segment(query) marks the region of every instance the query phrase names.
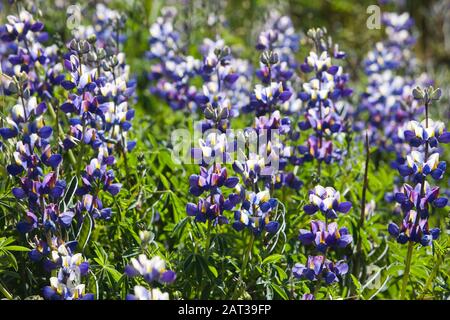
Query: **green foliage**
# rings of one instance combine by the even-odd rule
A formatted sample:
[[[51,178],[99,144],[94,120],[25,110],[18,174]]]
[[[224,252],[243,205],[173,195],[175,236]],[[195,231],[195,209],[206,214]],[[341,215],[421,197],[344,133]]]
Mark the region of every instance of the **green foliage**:
[[[188,177],[198,169],[195,165],[183,165],[172,162],[170,136],[172,128],[186,128],[192,131],[192,120],[199,116],[182,111],[174,112],[163,102],[150,95],[145,78],[150,66],[143,56],[147,48],[148,28],[157,16],[164,1],[114,1],[114,5],[127,15],[125,51],[132,70],[138,81],[136,112],[132,135],[138,142],[136,149],[128,157],[127,167],[122,157],[116,165],[118,179],[125,185],[115,198],[105,193],[103,197],[105,204],[113,208],[111,221],[95,221],[87,214],[82,223],[68,232],[76,236],[79,248],[91,263],[88,287],[99,299],[123,299],[140,280],[126,278],[123,273],[130,259],[143,252],[151,256],[159,254],[177,274],[176,283],[163,287],[173,298],[194,299],[198,298],[221,299],[300,299],[304,293],[311,293],[316,289],[306,282],[293,278],[292,269],[296,262],[306,263],[307,255],[298,242],[298,230],[307,226],[312,219],[301,210],[307,199],[307,191],[317,183],[315,176],[316,167],[309,163],[295,169],[298,177],[306,183],[299,192],[285,189],[276,192],[275,196],[286,206],[276,211],[285,221],[284,229],[272,239],[251,239],[249,234],[236,232],[230,225],[219,226],[213,229],[207,242],[208,228],[186,216],[186,203],[194,199],[188,193]],[[364,167],[364,146],[354,138],[348,142],[342,142],[341,146],[349,151],[342,164],[325,167],[320,183],[341,190],[342,197],[353,203],[353,208],[348,214],[339,218],[340,225],[348,227],[356,241],[361,241],[361,266],[359,274],[349,273],[340,284],[320,288],[318,298],[355,299],[399,299],[406,249],[387,236],[387,223],[393,220],[393,205],[384,200],[385,193],[390,192],[397,172],[390,167],[390,160],[376,150],[371,150],[364,229],[359,227]],[[28,263],[25,256],[29,248],[16,243],[24,244],[33,239],[26,239],[14,229],[26,210],[10,195],[13,182],[6,172],[5,167],[9,160],[5,152],[0,154],[0,292],[7,298],[39,295],[42,287],[48,284],[47,275],[37,267]],[[356,92],[362,92],[364,81],[358,71],[364,54],[380,36],[379,30],[354,34],[366,18],[365,9],[372,1],[287,1],[284,5],[291,13],[300,28],[326,25],[335,39],[351,52],[348,63],[354,76]],[[408,293],[408,298],[425,299],[447,299],[450,294],[450,241],[448,232],[443,232],[432,248],[414,247]],[[232,26],[221,31],[227,43],[244,57],[251,57],[256,64],[258,58],[254,53],[254,35],[247,31],[263,23],[264,16],[258,13],[270,7],[270,1],[250,0],[241,7],[242,1],[229,1],[223,11]],[[62,43],[69,38],[63,30],[64,14],[56,10],[41,10],[50,34],[58,34]],[[447,207],[435,212],[429,221],[445,230],[449,227],[449,211]],[[62,211],[72,205],[74,194],[79,182],[73,177],[59,206]],[[202,38],[215,32],[200,24],[191,34],[191,51],[197,55],[195,46]],[[358,257],[354,249],[342,249],[349,260],[351,272]],[[0,113],[2,120],[12,102],[2,96]],[[236,122],[236,127],[244,127],[253,121],[252,117],[243,115]],[[147,244],[143,244],[139,236],[139,231],[149,231],[151,236]],[[242,267],[247,254],[249,258],[245,271]],[[449,80],[448,73],[442,76],[441,82]],[[443,115],[443,110],[432,110],[435,114]],[[38,1],[42,8],[49,1]],[[232,212],[227,212],[228,217],[232,219]],[[254,243],[248,251],[250,240]],[[450,154],[447,146],[444,154]],[[305,56],[302,50],[298,57]]]

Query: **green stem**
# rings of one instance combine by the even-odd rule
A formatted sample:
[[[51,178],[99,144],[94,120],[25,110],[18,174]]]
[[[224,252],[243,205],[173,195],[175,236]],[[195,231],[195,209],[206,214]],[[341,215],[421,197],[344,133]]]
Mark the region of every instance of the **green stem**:
[[[442,259],[438,258],[432,270],[431,274],[428,278],[423,290],[422,294],[420,295],[419,299],[423,299],[426,293],[427,292],[429,291],[434,279],[435,278],[440,266]]]
[[[410,241],[408,244],[408,248],[407,255],[405,263],[405,269],[402,281],[402,285],[400,298],[401,300],[405,300],[406,290],[408,282],[410,272],[412,257],[414,242]]]
[[[241,275],[240,277],[242,283],[244,279],[246,272],[246,268],[250,257],[254,242],[255,238],[254,234],[252,233],[251,232],[250,240],[247,248],[245,252],[244,251],[243,262],[241,268]],[[238,294],[242,295],[241,294],[244,289],[242,286],[242,290],[239,290],[239,286],[236,286],[233,295],[233,299],[237,299],[239,297],[235,295]]]
[[[0,283],[0,292],[9,300],[13,300],[13,297],[4,286],[1,281]]]
[[[251,236],[249,244],[246,251],[244,255],[243,262],[241,269],[242,276],[244,279],[246,272],[246,268],[250,257],[254,242],[255,237],[253,233],[251,233]]]
[[[401,300],[405,300],[406,290],[407,287],[411,265],[414,242],[410,241],[408,245],[408,250],[406,259],[405,264],[405,271],[403,276],[401,294]],[[418,208],[420,204],[420,200],[425,196],[425,187],[426,177],[424,174],[421,184],[420,196],[418,199],[416,206]],[[429,122],[429,118],[428,111],[430,101],[426,99],[425,104],[425,128],[428,129]],[[428,151],[429,145],[427,140],[424,147],[425,148],[424,153],[424,163],[428,161]],[[418,225],[419,221],[419,212],[417,212],[413,226],[414,228]]]
[[[366,130],[365,139],[365,148],[366,154],[364,174],[363,187],[361,199],[361,207],[359,225],[359,234],[356,253],[356,258],[354,268],[354,273],[353,273],[355,277],[359,278],[360,265],[362,258],[362,240],[361,233],[364,227],[365,220],[366,198],[366,194],[368,186],[368,171],[370,159],[370,155],[369,140],[368,133]]]
[[[208,263],[209,254],[210,252],[211,236],[211,229],[212,231],[211,224],[211,220],[208,219],[207,228],[207,233],[205,241],[205,258]]]
[[[207,231],[205,241],[205,245],[204,249],[205,259],[206,263],[209,265],[208,261],[210,252],[211,238],[211,232],[212,228],[211,224],[211,220],[208,219],[207,226]],[[199,288],[198,294],[198,298],[200,299],[202,298],[202,294],[204,290],[206,283],[206,281],[203,281]]]

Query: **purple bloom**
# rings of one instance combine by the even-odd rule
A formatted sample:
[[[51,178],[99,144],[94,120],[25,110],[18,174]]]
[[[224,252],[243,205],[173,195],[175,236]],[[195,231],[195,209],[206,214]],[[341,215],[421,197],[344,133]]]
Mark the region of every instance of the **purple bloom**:
[[[340,193],[330,186],[325,188],[319,185],[309,192],[309,198],[310,204],[305,205],[304,209],[306,214],[313,214],[320,210],[328,218],[337,218],[337,212],[346,213],[350,210],[352,206],[350,202],[340,202]]]
[[[325,252],[329,247],[338,248],[344,248],[352,242],[353,238],[345,227],[338,229],[338,226],[336,222],[329,223],[326,227],[325,222],[321,221],[312,221],[310,231],[303,229],[300,230],[299,240],[301,241],[303,245],[307,245],[314,244],[320,252]]]
[[[234,216],[235,220],[233,227],[235,230],[240,231],[246,228],[250,229],[254,234],[258,235],[265,231],[269,233],[277,233],[280,224],[276,221],[270,221],[270,212],[277,207],[277,200],[270,197],[269,191],[267,190],[258,193],[250,192],[246,195],[246,199],[242,203],[241,209],[235,212]]]
[[[134,258],[131,259],[131,264],[126,267],[125,272],[128,276],[133,277],[139,275],[143,277],[148,283],[156,282],[165,283],[170,283],[174,282],[176,278],[176,274],[171,270],[166,269],[166,263],[159,256],[155,256],[149,260],[144,254],[140,254],[138,259]]]

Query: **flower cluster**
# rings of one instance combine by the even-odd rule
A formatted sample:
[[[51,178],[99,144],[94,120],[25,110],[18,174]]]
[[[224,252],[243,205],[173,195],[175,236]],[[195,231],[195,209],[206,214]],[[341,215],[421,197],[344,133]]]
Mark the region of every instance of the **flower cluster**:
[[[44,287],[43,292],[44,298],[50,300],[91,300],[94,298],[93,294],[85,292],[85,285],[81,283],[81,277],[86,275],[89,270],[89,264],[83,260],[81,253],[72,254],[70,248],[64,245],[60,245],[57,250],[52,251],[52,261],[59,266],[59,269],[56,277],[50,277],[50,286]]]
[[[364,64],[365,71],[368,76],[368,84],[357,113],[368,113],[368,118],[371,143],[386,151],[395,151],[403,162],[404,156],[409,150],[399,129],[412,120],[423,111],[420,105],[411,95],[411,89],[417,85],[425,85],[430,82],[425,75],[415,79],[414,78],[418,63],[412,51],[415,40],[410,31],[414,23],[408,13],[400,14],[385,12],[382,21],[386,26],[387,39],[376,44],[374,49],[368,54]],[[406,69],[406,73],[401,72]]]
[[[295,55],[299,50],[300,36],[295,30],[292,21],[288,16],[282,15],[277,10],[272,10],[266,22],[262,32],[259,35],[256,49],[262,52],[263,56],[261,60],[260,67],[256,72],[256,76],[262,81],[263,85],[258,85],[255,90],[255,94],[250,104],[245,110],[247,111],[256,111],[256,115],[262,115],[268,112],[271,103],[260,101],[262,99],[255,99],[258,95],[262,97],[261,91],[273,90],[273,86],[282,88],[284,94],[278,94],[279,97],[277,102],[281,111],[288,113],[296,113],[301,106],[301,101],[296,97],[292,99],[288,99],[294,91],[294,87],[300,85],[300,80],[295,71],[298,66]]]
[[[315,189],[309,191],[309,198],[310,204],[304,205],[304,212],[310,215],[314,214],[320,210],[324,216],[330,219],[335,219],[338,217],[337,212],[346,213],[350,210],[351,206],[351,202],[340,202],[340,193],[331,187],[323,187],[319,185],[314,188]]]
[[[338,50],[337,44],[331,53],[332,44],[324,40],[326,35],[326,29],[310,29],[306,35],[315,43],[315,51],[311,51],[299,68],[305,73],[308,74],[312,73],[312,77],[303,84],[303,90],[299,93],[299,97],[306,105],[305,120],[297,123],[301,131],[312,129],[313,133],[308,138],[305,145],[302,145],[297,148],[298,152],[293,158],[295,163],[300,164],[307,161],[317,160],[319,164],[322,162],[329,163],[334,159],[339,161],[341,157],[339,151],[333,148],[332,136],[345,131],[344,119],[342,115],[345,104],[343,100],[351,95],[353,91],[347,87],[349,76],[343,72],[343,68],[337,64],[333,64],[333,58],[338,60],[345,58],[345,53]]]
[[[339,227],[336,221],[328,221],[338,218],[337,212],[346,213],[350,210],[352,206],[350,202],[340,202],[340,193],[331,187],[323,187],[319,185],[309,192],[309,204],[304,205],[304,210],[306,214],[312,215],[320,212],[324,217],[326,221],[316,220],[312,220],[310,230],[301,229],[299,235],[299,239],[302,244],[306,246],[313,246],[319,253],[319,255],[309,255],[306,265],[299,263],[295,264],[292,271],[295,277],[312,281],[317,281],[315,293],[320,286],[321,279],[324,279],[326,284],[331,284],[338,281],[338,276],[344,276],[348,271],[348,265],[344,260],[340,260],[334,263],[329,259],[331,251],[338,253],[338,250],[349,246],[353,240],[352,236],[346,227]]]
[[[157,282],[161,284],[169,284],[174,282],[176,278],[176,275],[174,271],[166,269],[166,264],[164,260],[157,255],[150,259],[149,260],[145,254],[141,254],[138,258],[131,258],[131,264],[126,266],[125,273],[128,277],[142,276],[145,281],[150,284],[153,284]],[[134,287],[134,294],[128,294],[126,298],[128,300],[168,300],[169,297],[168,293],[162,293],[159,288],[148,289],[142,286],[138,285]]]
[[[389,233],[396,238],[399,243],[404,244],[408,242],[419,243],[425,246],[431,245],[433,240],[439,237],[440,230],[437,228],[429,229],[428,220],[430,213],[430,207],[441,208],[447,206],[448,200],[445,196],[439,197],[439,187],[435,186],[430,186],[426,180],[427,176],[431,176],[434,180],[442,180],[447,164],[443,161],[439,161],[439,154],[437,149],[440,143],[449,143],[448,135],[444,127],[443,123],[435,122],[428,118],[428,110],[433,100],[439,100],[441,93],[441,89],[435,89],[431,86],[424,89],[418,87],[413,90],[414,98],[425,103],[425,120],[420,123],[413,121],[407,124],[404,133],[406,140],[410,143],[411,147],[416,149],[411,151],[407,156],[406,164],[398,166],[398,171],[402,176],[411,178],[412,182],[416,183],[415,187],[406,183],[400,192],[395,193],[394,198],[397,203],[399,203],[404,213],[404,217],[400,226],[394,223],[390,223],[388,227]]]
[[[45,49],[39,40],[42,36],[43,24],[34,20],[30,13],[22,10],[18,16],[9,16],[7,24],[1,27],[2,33],[1,40],[14,52],[3,66],[6,66],[5,72],[11,71],[10,76],[7,80],[5,94],[17,96],[17,104],[13,106],[8,117],[4,123],[4,127],[0,128],[0,134],[4,141],[3,147],[7,154],[11,155],[7,170],[10,175],[15,177],[16,185],[12,190],[12,194],[20,201],[26,204],[26,211],[22,213],[23,218],[17,225],[17,229],[23,233],[35,234],[36,238],[36,249],[30,252],[30,256],[34,261],[41,260],[42,255],[49,255],[51,251],[57,248],[63,241],[56,236],[65,225],[68,216],[74,215],[70,210],[61,210],[59,203],[66,190],[66,182],[63,177],[59,177],[59,168],[62,162],[62,156],[54,145],[54,128],[46,122],[52,106],[48,94],[43,94],[38,88],[48,85],[41,82],[40,77],[43,71],[51,69],[56,61],[46,56]],[[33,50],[38,50],[40,54],[34,54]]]
[[[51,286],[44,289],[44,296],[49,299],[87,299],[93,296],[84,293],[84,286],[80,281],[80,275],[86,275],[87,269],[79,254],[75,254],[76,241],[68,241],[71,228],[81,228],[85,219],[98,218],[109,219],[112,213],[111,208],[104,208],[101,199],[101,192],[105,191],[114,196],[120,191],[121,183],[116,183],[113,171],[106,168],[114,164],[114,153],[121,153],[126,159],[126,154],[136,144],[126,138],[135,112],[128,105],[134,97],[134,81],[129,80],[129,69],[119,48],[118,42],[104,40],[113,27],[116,33],[121,24],[113,26],[109,18],[101,19],[102,13],[115,14],[103,6],[97,13],[99,19],[93,33],[81,32],[85,28],[80,28],[75,38],[68,45],[69,52],[61,57],[55,44],[47,48],[42,44],[49,39],[42,23],[34,20],[33,16],[25,10],[19,11],[17,16],[9,16],[7,24],[0,26],[0,44],[7,49],[0,56],[2,67],[2,88],[5,94],[17,97],[17,103],[11,108],[8,118],[2,122],[0,132],[3,142],[1,146],[8,160],[7,171],[14,179],[13,195],[25,209],[17,226],[18,231],[28,237],[33,248],[29,253],[30,260],[42,263],[47,272],[58,269],[56,277],[51,278]],[[85,157],[90,157],[93,152],[93,157],[82,173]]]
[[[233,228],[238,231],[240,231],[245,228],[249,228],[255,235],[261,234],[263,230],[267,231],[269,233],[275,233],[279,227],[279,223],[276,221],[270,221],[270,214],[272,210],[276,209],[277,204],[277,200],[273,198],[269,198],[269,191],[267,190],[255,194],[254,192],[247,192],[246,197],[242,204],[241,209],[235,212],[235,221],[233,224]]]
[[[329,260],[324,258],[324,256],[308,256],[307,264],[305,265],[299,263],[295,264],[292,273],[298,278],[304,278],[310,281],[320,281],[322,277],[328,285],[338,281],[338,276],[342,276],[348,273],[348,265],[342,260],[334,263]],[[311,300],[315,296],[309,295],[307,300]]]
[[[204,81],[202,94],[198,93],[195,98],[205,118],[202,124],[201,132],[207,135],[205,140],[200,139],[200,149],[195,148],[192,150],[193,158],[200,164],[200,175],[194,174],[189,177],[190,193],[198,197],[207,192],[206,198],[199,198],[197,203],[188,203],[186,207],[187,214],[195,217],[195,221],[200,222],[212,221],[214,225],[228,224],[228,219],[222,214],[226,210],[231,210],[239,203],[241,198],[238,193],[231,192],[226,200],[222,188],[238,189],[239,178],[233,176],[229,177],[227,168],[219,164],[228,161],[229,145],[226,134],[219,131],[229,129],[230,124],[229,120],[233,115],[230,101],[228,97],[231,87],[238,77],[229,66],[231,59],[231,50],[221,42],[213,43],[208,42],[203,46],[204,57],[201,69],[201,74]]]
[[[152,63],[151,70],[148,76],[149,80],[153,83],[150,92],[166,101],[172,109],[177,110],[183,109],[196,110],[195,97],[197,93],[195,86],[191,85],[190,81],[198,72],[201,67],[201,62],[190,55],[184,55],[179,32],[175,30],[174,21],[178,11],[173,7],[166,7],[161,10],[162,16],[158,17],[155,23],[150,26],[150,37],[149,41],[150,49],[147,53],[147,57]]]

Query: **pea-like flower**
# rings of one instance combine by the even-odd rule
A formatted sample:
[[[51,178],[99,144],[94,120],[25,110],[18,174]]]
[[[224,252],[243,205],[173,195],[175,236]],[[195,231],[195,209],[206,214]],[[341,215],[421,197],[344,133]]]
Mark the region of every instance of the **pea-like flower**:
[[[79,254],[72,255],[65,245],[60,245],[57,250],[52,251],[52,261],[60,266],[56,277],[50,277],[50,286],[46,286],[43,290],[43,297],[50,300],[91,300],[94,298],[93,294],[85,293],[85,285],[81,283],[81,277],[86,275],[88,273],[89,265],[87,262],[83,261],[82,255],[78,253]]]
[[[427,246],[431,245],[432,241],[437,239],[440,234],[440,229],[438,228],[429,229],[428,220],[427,218],[422,219],[422,218],[417,219],[418,213],[414,210],[409,210],[406,214],[400,226],[394,223],[390,223],[388,226],[388,232],[394,237],[395,237],[398,243],[403,244],[407,243],[408,241],[413,242],[421,243],[423,246]]]
[[[350,202],[340,202],[340,193],[330,186],[325,188],[319,185],[309,192],[309,198],[310,204],[305,205],[304,208],[305,213],[312,215],[313,214],[320,210],[328,218],[334,219],[337,218],[337,212],[343,213],[347,213],[351,209],[352,205]]]
[[[436,181],[442,178],[446,168],[446,161],[439,161],[439,153],[434,153],[429,156],[425,162],[425,153],[415,150],[407,155],[406,164],[398,166],[398,168],[400,175],[405,176],[409,176],[413,175],[415,180],[418,182],[422,181],[424,176],[431,175]]]
[[[251,98],[251,104],[255,107],[257,115],[261,115],[265,114],[276,107],[278,104],[286,102],[292,96],[292,92],[284,88],[282,82],[271,82],[270,86],[265,87],[259,84],[255,86],[254,93]]]
[[[146,255],[142,254],[137,258],[131,258],[131,264],[126,267],[125,272],[128,276],[133,277],[139,275],[143,277],[148,283],[156,282],[165,283],[172,283],[176,278],[175,272],[166,268],[166,262],[158,256],[148,259]]]
[[[394,197],[395,201],[399,203],[403,211],[406,212],[410,210],[415,208],[419,213],[422,218],[427,218],[429,215],[429,207],[430,203],[433,207],[440,208],[444,207],[448,204],[448,199],[444,197],[439,197],[439,186],[431,187],[425,180],[424,193],[421,197],[422,186],[420,182],[414,187],[406,183],[403,187],[403,192],[399,192],[395,193]]]
[[[127,300],[169,300],[169,294],[166,292],[163,293],[159,288],[148,289],[142,286],[138,285],[134,287],[134,295],[132,294],[127,294],[126,299]]]
[[[200,197],[197,204],[191,203],[186,204],[186,211],[189,216],[195,217],[195,222],[205,222],[209,220],[213,221],[213,225],[217,225],[228,224],[228,219],[222,214],[226,210],[231,210],[241,201],[241,197],[237,194],[231,193],[226,200],[222,194],[217,193],[211,195],[204,199]]]
[[[236,177],[228,177],[227,169],[219,164],[215,164],[208,169],[204,167],[200,167],[200,174],[198,175],[194,174],[190,176],[189,181],[190,189],[189,189],[192,194],[196,196],[200,196],[203,192],[207,191],[211,191],[216,194],[222,186],[229,188],[234,188],[240,180]]]
[[[308,73],[314,70],[315,72],[319,72],[326,71],[330,68],[329,72],[334,72],[337,67],[333,67],[332,64],[331,59],[328,54],[328,52],[324,51],[319,55],[315,52],[311,51],[309,54],[309,56],[305,58],[305,62],[300,66],[302,71],[306,73]]]
[[[348,273],[348,265],[342,260],[335,263],[325,259],[323,255],[317,256],[308,256],[308,259],[306,265],[296,263],[293,269],[293,273],[296,278],[303,278],[308,280],[313,281],[319,280],[319,275],[323,278],[328,285],[334,283],[338,281],[338,276],[342,276]]]
[[[270,214],[272,210],[276,209],[278,203],[276,199],[270,197],[269,191],[265,190],[258,193],[250,192],[246,195],[246,198],[243,202],[240,210],[236,211],[234,216],[235,220],[232,227],[238,231],[242,230],[245,228],[249,228],[254,234],[258,235],[264,230],[270,233],[276,233],[279,227],[279,222],[270,220]]]
[[[316,78],[304,83],[303,86],[303,91],[298,96],[304,101],[309,101],[310,105],[314,105],[318,101],[327,101],[334,89],[335,84],[332,76],[323,76],[321,80]]]
[[[321,109],[322,115],[319,114],[318,110],[314,109],[309,109],[305,117],[306,121],[298,123],[300,130],[307,130],[311,128],[317,131],[323,131],[328,130],[332,133],[336,133],[340,130],[342,125],[340,117],[334,112],[332,108],[326,107]]]
[[[306,145],[298,146],[299,156],[300,154],[299,161],[301,163],[314,160],[312,159],[317,159],[318,161],[322,161],[328,164],[334,159],[338,159],[337,155],[333,148],[333,142],[329,140],[317,138],[316,136],[312,135],[307,140]]]
[[[412,121],[408,122],[405,127],[403,134],[405,139],[410,145],[414,147],[418,147],[428,142],[431,147],[437,147],[439,143],[450,143],[450,132],[446,132],[445,125],[443,122],[430,120],[429,118],[428,123],[428,128],[424,119],[422,122]]]
[[[43,23],[39,21],[35,21],[33,17],[28,11],[22,10],[19,14],[19,16],[15,16],[11,15],[7,16],[8,23],[5,24],[3,29],[1,33],[1,40],[6,41],[12,41],[16,39],[21,40],[26,38],[28,32],[37,32],[41,31],[45,27]]]
[[[343,248],[350,244],[354,240],[346,227],[338,228],[337,222],[333,222],[326,225],[324,221],[314,220],[311,224],[310,230],[300,229],[299,239],[303,245],[309,245],[313,244],[319,251],[323,252],[327,251],[328,247],[339,248]]]

